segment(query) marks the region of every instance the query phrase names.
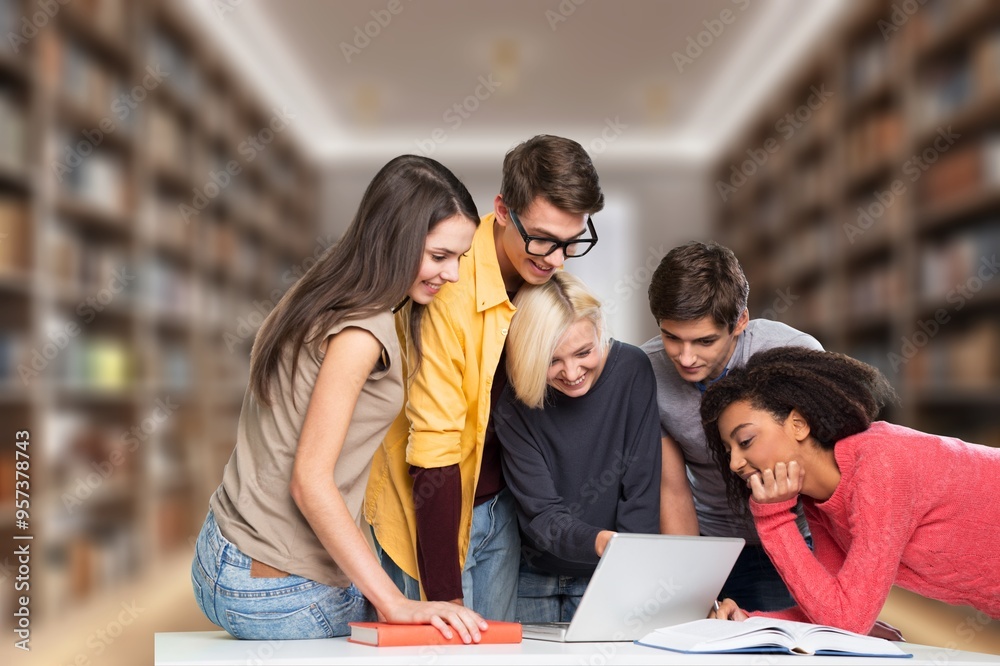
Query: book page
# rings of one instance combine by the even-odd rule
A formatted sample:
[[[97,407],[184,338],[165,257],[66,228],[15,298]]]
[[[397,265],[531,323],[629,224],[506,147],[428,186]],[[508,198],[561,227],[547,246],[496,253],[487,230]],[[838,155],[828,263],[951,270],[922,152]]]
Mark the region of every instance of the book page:
[[[769,618],[751,617],[744,624],[752,623],[762,629],[777,628],[795,638],[795,645],[810,653],[814,653],[819,650],[829,650],[853,653],[876,654],[896,654],[900,652],[898,647],[884,639],[864,635],[830,626]]]
[[[704,619],[658,629],[640,640],[641,643],[681,650],[699,652],[737,649],[751,646],[770,645],[791,649],[792,645],[791,636],[780,629],[766,629],[748,622],[738,622],[716,619]]]
[[[713,619],[706,619],[660,628],[638,640],[639,644],[679,651],[709,653],[754,650],[804,654],[833,653],[898,656],[907,654],[887,640],[866,636],[827,626],[767,618],[755,617],[742,622]]]

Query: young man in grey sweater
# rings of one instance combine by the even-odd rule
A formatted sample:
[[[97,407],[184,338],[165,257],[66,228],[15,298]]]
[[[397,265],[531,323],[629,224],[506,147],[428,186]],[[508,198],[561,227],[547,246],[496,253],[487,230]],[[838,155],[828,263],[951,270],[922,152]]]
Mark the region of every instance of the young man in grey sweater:
[[[671,249],[654,272],[648,292],[650,308],[659,329],[659,335],[642,345],[652,364],[656,378],[662,442],[661,529],[663,533],[745,538],[746,545],[720,595],[736,600],[740,607],[749,610],[779,610],[795,604],[762,547],[752,521],[735,515],[727,505],[725,483],[708,449],[700,417],[701,396],[707,386],[733,368],[743,366],[754,352],[781,346],[800,346],[823,349],[815,338],[781,323],[763,319],[750,320],[747,308],[748,282],[733,251],[718,244],[693,242]],[[809,539],[808,528],[799,506],[798,523],[804,538]]]

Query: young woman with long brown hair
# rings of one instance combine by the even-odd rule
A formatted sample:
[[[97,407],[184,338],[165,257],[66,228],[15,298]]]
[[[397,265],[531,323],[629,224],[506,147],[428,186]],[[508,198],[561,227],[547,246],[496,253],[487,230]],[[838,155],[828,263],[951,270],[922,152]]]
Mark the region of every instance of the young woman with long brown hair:
[[[353,222],[342,238],[288,291],[262,325],[252,347],[250,380],[239,422],[237,442],[198,539],[191,574],[197,602],[207,617],[232,635],[243,639],[305,639],[347,635],[349,622],[380,619],[403,623],[432,623],[447,637],[455,630],[465,642],[478,641],[486,623],[472,611],[452,603],[411,601],[403,596],[382,569],[359,520],[372,455],[402,405],[404,373],[393,311],[408,301],[400,315],[402,327],[418,333],[421,313],[444,283],[457,281],[459,258],[469,250],[479,217],[468,190],[451,172],[433,159],[404,155],[387,163],[369,184]],[[420,339],[409,339],[411,370],[419,361]]]

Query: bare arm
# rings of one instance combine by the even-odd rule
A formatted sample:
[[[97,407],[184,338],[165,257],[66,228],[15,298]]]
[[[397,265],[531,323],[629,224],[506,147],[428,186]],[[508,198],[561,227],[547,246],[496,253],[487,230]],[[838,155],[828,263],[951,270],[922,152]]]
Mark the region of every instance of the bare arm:
[[[662,460],[660,494],[660,530],[662,534],[685,535],[699,535],[699,527],[690,486],[687,476],[683,456],[679,446],[670,436],[663,436],[661,440],[662,450]]]
[[[438,602],[417,602],[406,599],[382,569],[367,544],[334,481],[334,470],[345,441],[349,424],[363,385],[381,353],[381,345],[370,332],[357,328],[347,328],[331,338],[311,398],[297,448],[290,487],[292,497],[323,545],[346,575],[389,622],[431,623],[448,637],[452,626],[466,642],[480,640],[479,629],[487,627],[481,618],[471,611],[454,604]]]

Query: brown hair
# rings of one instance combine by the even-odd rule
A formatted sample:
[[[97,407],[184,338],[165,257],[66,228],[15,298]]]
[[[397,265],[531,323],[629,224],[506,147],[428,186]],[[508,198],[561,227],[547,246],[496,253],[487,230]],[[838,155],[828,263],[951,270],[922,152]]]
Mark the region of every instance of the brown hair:
[[[507,153],[504,160],[501,187],[501,194],[507,207],[519,213],[527,209],[537,197],[541,197],[559,209],[573,214],[593,214],[603,209],[604,200],[596,170],[588,154],[580,144],[570,139],[548,135],[538,135],[518,145]]]
[[[466,188],[452,172],[435,160],[421,156],[403,155],[390,161],[378,172],[365,191],[353,221],[338,243],[328,249],[312,267],[292,286],[265,320],[256,336],[251,355],[250,388],[262,403],[271,404],[267,389],[287,344],[292,346],[292,382],[301,347],[341,320],[366,317],[401,305],[417,276],[424,252],[427,234],[441,221],[459,215],[478,225],[479,217],[474,201]],[[419,321],[424,308],[415,304],[409,310],[409,331],[419,334]],[[419,364],[420,339],[410,340]]]
[[[731,250],[715,242],[703,243],[693,241],[673,249],[663,258],[653,274],[648,291],[650,311],[658,324],[661,320],[692,321],[708,315],[720,326],[726,326],[731,334],[747,306],[749,284],[735,255]]]
[[[728,454],[718,429],[718,421],[725,409],[736,401],[747,401],[755,409],[767,411],[781,424],[794,409],[801,413],[809,425],[811,435],[823,449],[832,449],[838,441],[868,428],[884,406],[896,400],[895,392],[880,370],[840,353],[791,346],[775,348],[755,353],[743,368],[734,368],[724,377],[709,385],[703,397],[700,409],[703,427],[710,450],[726,481],[728,502],[737,515],[746,515],[749,492],[745,483],[730,470]]]

